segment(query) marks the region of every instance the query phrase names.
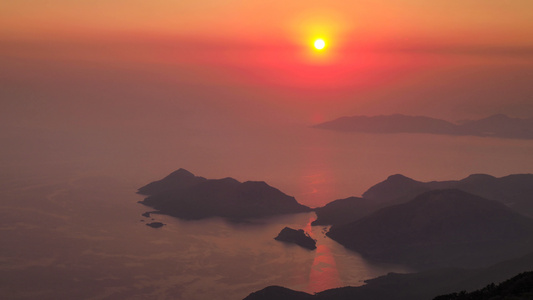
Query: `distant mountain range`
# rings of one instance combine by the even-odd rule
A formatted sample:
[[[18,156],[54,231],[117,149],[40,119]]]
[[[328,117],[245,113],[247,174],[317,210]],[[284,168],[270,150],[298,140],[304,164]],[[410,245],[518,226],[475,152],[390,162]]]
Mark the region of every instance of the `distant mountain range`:
[[[185,169],[179,169],[161,180],[153,182],[138,189],[138,193],[150,196],[139,202],[157,210],[153,213],[164,214],[184,219],[199,219],[211,217],[222,217],[235,220],[239,220],[283,214],[306,212],[312,211],[309,207],[300,204],[292,197],[287,195],[263,182],[257,182],[249,181],[242,183],[232,178],[216,179],[208,179],[196,176]]]
[[[520,213],[533,218],[533,174],[514,174],[498,178],[485,174],[473,174],[461,180],[420,182],[399,174],[389,176],[385,181],[375,185],[366,191],[362,196],[366,199],[381,203],[396,204],[405,202],[424,192],[439,189],[457,189],[492,200],[498,201]]]
[[[356,251],[365,257],[374,261],[403,264],[419,269],[426,269],[438,267],[479,267],[528,253],[533,251],[533,220],[515,212],[499,202],[482,198],[457,189],[430,191],[420,195],[408,202],[387,207],[351,223],[332,226],[327,236],[348,248]]]
[[[508,117],[502,114],[498,114],[479,120],[468,120],[458,124],[439,119],[423,116],[410,116],[398,114],[392,115],[370,116],[348,116],[315,125],[315,128],[347,132],[382,133],[415,133],[438,134],[469,136],[494,137],[520,139],[533,139],[533,118],[524,119]]]
[[[484,174],[473,174],[461,180],[423,182],[417,181],[400,174],[390,176],[385,180],[373,186],[364,193],[362,198],[352,197],[333,201],[324,206],[315,209],[318,218],[311,225],[337,225],[349,223],[387,206],[408,202],[422,193],[439,189],[458,189],[491,200],[499,201],[519,213],[533,218],[533,174],[516,174],[498,178]]]

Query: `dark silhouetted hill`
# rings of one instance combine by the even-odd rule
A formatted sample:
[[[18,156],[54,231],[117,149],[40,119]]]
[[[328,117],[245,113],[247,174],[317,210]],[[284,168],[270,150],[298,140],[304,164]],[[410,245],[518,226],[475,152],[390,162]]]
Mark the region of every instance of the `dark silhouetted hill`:
[[[139,189],[139,193],[151,195],[139,203],[155,208],[157,213],[164,214],[185,219],[200,219],[210,217],[221,217],[238,220],[284,214],[305,212],[312,211],[309,207],[300,204],[292,197],[287,195],[263,182],[255,182],[249,181],[242,183],[232,178],[216,179],[207,179],[195,176],[186,170],[180,169],[161,180],[149,184]]]
[[[357,197],[348,197],[350,198],[336,200],[329,203],[322,207],[315,208],[315,212],[317,216],[316,220],[312,222],[312,226],[319,225],[340,225],[352,222],[377,210],[383,206],[374,201]]]
[[[253,293],[248,296],[243,300],[301,300],[316,299],[313,296],[304,292],[296,291],[284,287],[276,286],[270,286],[263,289]]]
[[[484,198],[501,202],[516,211],[529,217],[533,217],[533,174],[516,174],[498,178],[484,174],[473,174],[462,180],[423,182],[417,181],[400,174],[389,176],[386,180],[371,187],[363,194],[363,198],[353,197],[333,201],[324,206],[315,209],[318,218],[311,225],[337,225],[349,223],[387,206],[408,202],[424,192],[439,189],[459,189]]]
[[[474,174],[462,180],[446,181],[420,182],[398,174],[390,176],[384,181],[375,185],[363,193],[363,198],[379,203],[392,204],[396,204],[403,203],[412,199],[419,194],[432,190],[439,189],[459,189],[491,200],[495,200],[503,203],[518,212],[528,216],[533,217],[533,174],[516,174],[498,178],[484,174]]]
[[[434,189],[438,189],[438,187],[414,180],[400,174],[390,176],[384,181],[373,186],[363,193],[363,198],[376,202],[396,204],[412,200],[413,198],[422,193]]]
[[[423,300],[432,299],[437,296],[463,290],[472,291],[482,288],[488,284],[501,282],[518,274],[533,269],[533,252],[525,256],[515,259],[502,262],[486,268],[471,269],[449,268],[406,274],[390,273],[386,275],[365,281],[365,285],[357,287],[345,287],[326,290],[313,295],[277,286],[271,286],[251,294],[243,300],[276,300],[280,299],[303,300],[383,300]]]
[[[533,251],[533,220],[516,213],[501,203],[470,194],[460,190],[451,189],[426,192],[409,202],[384,208],[357,221],[344,225],[333,226],[326,235],[348,248],[356,251],[370,260],[403,264],[419,269],[426,269],[438,267],[477,267],[484,266]]]
[[[305,231],[301,229],[297,230],[287,227],[283,228],[275,239],[283,242],[294,243],[302,247],[312,250],[316,249],[316,241],[309,236]]]
[[[409,116],[398,114],[392,115],[370,116],[359,116],[343,117],[330,121],[318,124],[314,126],[316,128],[347,132],[384,133],[419,133],[436,134],[459,135],[523,139],[533,139],[533,118],[526,119],[514,118],[509,117],[502,114],[493,115],[483,119],[466,121],[461,124],[455,124],[444,120],[422,116]]]
[[[533,299],[533,272],[524,272],[496,286],[494,283],[488,285],[483,289],[468,293],[465,291],[435,297],[434,300],[501,300],[505,299],[512,300],[529,300]]]
[[[207,179],[200,177],[196,176],[190,172],[181,168],[162,179],[148,184],[138,189],[138,193],[144,195],[151,195],[163,193],[163,192],[177,189],[190,187],[206,181]]]

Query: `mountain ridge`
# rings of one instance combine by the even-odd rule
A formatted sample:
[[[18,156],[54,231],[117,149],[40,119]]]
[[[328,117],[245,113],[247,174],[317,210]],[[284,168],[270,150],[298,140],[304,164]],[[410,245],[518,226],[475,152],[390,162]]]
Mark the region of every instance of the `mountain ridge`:
[[[501,202],[518,212],[527,216],[533,217],[533,200],[533,174],[513,174],[501,177],[495,177],[491,175],[483,174],[472,174],[465,178],[458,180],[436,181],[425,182],[417,181],[403,175],[396,174],[388,177],[386,180],[376,184],[363,193],[362,197],[379,203],[392,204],[404,203],[425,192],[437,189],[457,189],[492,200]]]
[[[375,261],[405,264],[418,269],[425,269],[439,267],[454,267],[461,266],[478,267],[523,254],[523,251],[533,251],[533,220],[517,213],[498,201],[490,200],[456,189],[434,190],[421,194],[409,202],[386,207],[351,223],[332,226],[327,236],[348,248],[356,251],[368,259]]]

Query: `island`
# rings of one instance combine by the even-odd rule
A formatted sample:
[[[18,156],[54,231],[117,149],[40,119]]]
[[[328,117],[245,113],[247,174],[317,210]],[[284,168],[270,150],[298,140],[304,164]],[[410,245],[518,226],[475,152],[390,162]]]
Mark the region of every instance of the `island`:
[[[184,169],[179,169],[162,179],[148,184],[138,189],[138,194],[149,195],[139,203],[156,209],[151,212],[189,220],[195,220],[212,217],[221,217],[232,220],[239,221],[256,218],[287,214],[310,212],[312,209],[297,202],[295,198],[286,194],[262,181],[252,181],[240,182],[232,178],[210,179],[199,177]]]
[[[152,222],[150,223],[146,223],[147,226],[149,226],[153,228],[160,228],[164,226],[166,224],[159,222]]]
[[[518,139],[533,139],[533,118],[522,119],[509,117],[503,114],[498,114],[477,120],[466,120],[459,123],[454,123],[440,119],[423,116],[412,116],[397,114],[392,115],[366,116],[347,116],[315,125],[314,128],[346,132],[381,133],[383,134],[406,133],[444,134],[448,135],[469,136],[492,137]]]
[[[302,247],[312,250],[316,249],[316,241],[312,238],[302,229],[297,230],[287,227],[283,228],[275,239],[283,242],[294,243]]]
[[[457,189],[491,200],[498,201],[519,213],[529,217],[533,217],[533,193],[533,174],[514,174],[498,178],[487,174],[473,174],[461,180],[454,180],[423,182],[412,179],[401,174],[396,174],[390,176],[385,180],[371,187],[359,197],[351,197],[332,201],[322,207],[314,208],[318,218],[311,225],[341,225],[355,221],[385,207],[408,202],[412,200],[417,196],[426,192],[441,189]]]

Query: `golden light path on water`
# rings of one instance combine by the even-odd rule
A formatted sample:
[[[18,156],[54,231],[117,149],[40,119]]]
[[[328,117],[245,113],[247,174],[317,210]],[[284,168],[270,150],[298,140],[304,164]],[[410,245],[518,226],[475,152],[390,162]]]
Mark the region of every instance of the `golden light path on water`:
[[[340,277],[337,267],[336,261],[329,247],[325,242],[323,234],[326,232],[322,230],[320,233],[314,232],[311,223],[317,218],[310,218],[308,223],[304,230],[314,239],[318,240],[317,247],[311,269],[310,269],[308,290],[314,292],[319,292],[328,289],[344,286],[343,282]],[[323,227],[314,227],[318,229]]]

